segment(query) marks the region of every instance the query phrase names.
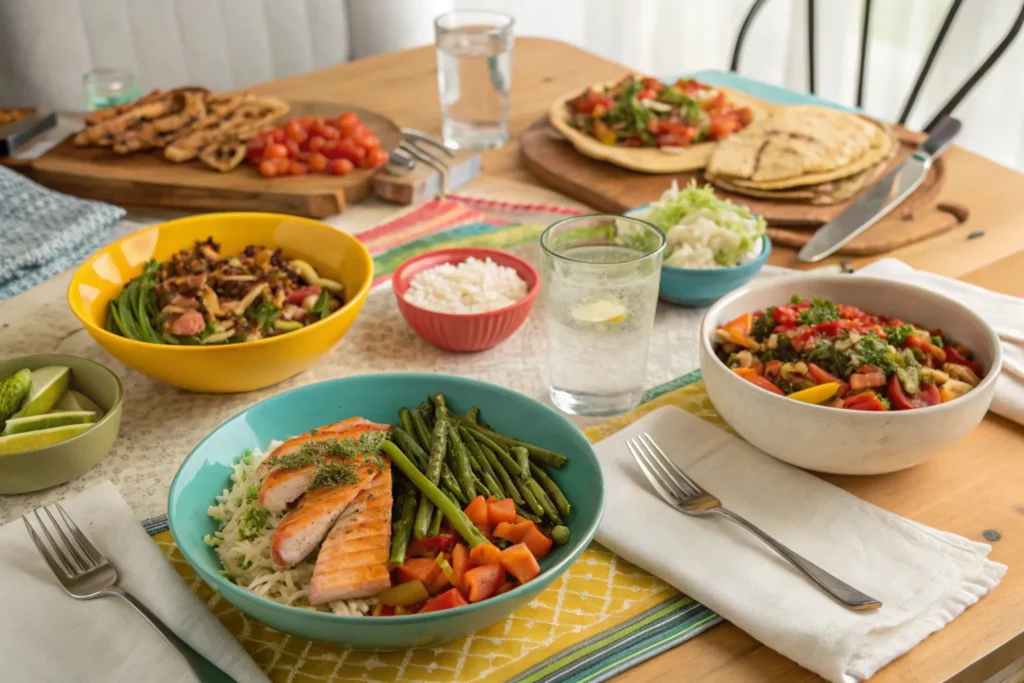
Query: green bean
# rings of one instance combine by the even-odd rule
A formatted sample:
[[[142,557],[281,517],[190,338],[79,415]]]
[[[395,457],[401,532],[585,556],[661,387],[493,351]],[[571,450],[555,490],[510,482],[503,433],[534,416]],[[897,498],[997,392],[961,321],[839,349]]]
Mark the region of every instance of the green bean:
[[[134,340],[143,341],[135,322],[132,304],[133,297],[133,293],[138,287],[137,282],[130,282],[118,299],[118,310],[125,334],[125,336]]]
[[[434,407],[434,416],[435,422],[441,420],[447,421],[450,419],[445,397],[442,392],[436,392],[430,399]]]
[[[506,450],[485,434],[474,428],[470,428],[469,431],[481,446],[486,446],[497,456],[499,460],[509,473],[517,477],[523,476],[523,472],[516,461],[512,459]]]
[[[493,495],[496,499],[500,493],[500,489],[497,494],[491,491],[488,485],[478,477],[474,475],[472,478],[475,486],[478,489],[478,493],[486,498]]]
[[[478,407],[474,406],[467,412],[465,416],[466,420],[474,424],[478,422],[479,411]]]
[[[546,517],[556,524],[561,524],[562,522],[554,505],[550,498],[536,480],[531,478],[524,483],[528,487],[533,494],[542,508]]]
[[[412,420],[412,415],[410,410],[404,407],[399,410],[399,422],[402,429],[406,431],[410,435],[415,435],[416,433]]]
[[[392,522],[392,531],[391,548],[389,563],[394,566],[404,563],[408,543],[411,533],[415,515],[417,509],[418,495],[417,489],[403,478],[398,483],[398,492],[397,499],[393,505],[394,516]]]
[[[452,502],[437,486],[433,484],[397,446],[389,441],[383,441],[381,448],[391,461],[412,483],[423,494],[440,510],[449,521],[456,532],[468,543],[471,548],[489,542],[459,507]]]
[[[465,495],[453,473],[447,463],[442,464],[441,478],[441,482],[456,495],[458,499],[463,505],[468,504],[469,500]]]
[[[180,345],[181,343],[177,337],[166,331],[165,331],[161,333],[161,335],[165,342],[170,345]]]
[[[413,433],[416,437],[424,450],[430,450],[432,446],[432,441],[431,432],[427,426],[421,411],[411,411],[411,417],[414,429]]]
[[[553,528],[551,532],[552,538],[557,545],[564,545],[569,542],[571,534],[569,528],[563,525],[558,525]]]
[[[135,291],[133,304],[136,314],[136,319],[139,329],[144,341],[151,343],[163,344],[163,340],[152,327],[147,309],[148,290],[139,285]]]
[[[505,447],[521,446],[527,449],[532,459],[549,466],[559,468],[565,465],[567,458],[562,455],[541,447],[509,437],[485,427],[481,424],[467,425],[473,429],[478,439],[481,434],[501,444]],[[464,415],[463,416],[459,420],[466,424]]]
[[[435,507],[433,515],[427,536],[430,537],[436,537],[440,532],[440,528],[443,517],[443,515],[440,509]]]
[[[514,481],[526,504],[533,513],[539,517],[544,517],[547,513],[536,497],[533,491],[528,485],[528,481],[524,481],[517,479]]]
[[[558,486],[544,470],[540,465],[530,462],[530,470],[533,476],[549,496],[555,506],[562,515],[569,515],[571,507],[568,501]]]
[[[462,496],[462,492],[452,490],[442,478],[441,486],[442,492],[454,503],[462,507],[468,504],[468,501],[464,500]]]
[[[461,436],[469,454],[471,462],[476,462],[484,473],[490,474],[490,478],[499,481],[495,470],[483,454],[475,440],[471,443],[472,436],[462,427],[458,427]]]
[[[516,514],[536,524],[540,524],[543,520],[541,518],[533,514],[529,511],[523,508],[519,505],[516,505]]]
[[[129,336],[125,327],[124,326],[119,314],[118,309],[119,297],[111,301],[110,308],[110,316],[113,320],[116,327],[121,336],[129,337]]]
[[[436,423],[432,438],[432,446],[426,470],[424,474],[429,482],[436,487],[440,480],[442,465],[447,446],[448,433],[446,420],[440,419]],[[435,503],[423,492],[420,499],[416,517],[413,528],[413,533],[416,538],[423,538],[429,530]]]
[[[469,458],[466,447],[456,426],[445,419],[453,456],[453,470],[465,495],[471,500],[476,497],[476,492]],[[438,407],[438,413],[443,408],[443,402]]]
[[[525,480],[529,478],[530,472],[529,452],[524,448],[520,446],[515,446],[510,449],[510,453],[515,457],[517,463],[522,470],[521,478]]]
[[[470,432],[464,428],[460,428],[465,442],[472,455],[488,465],[495,480],[500,483],[502,489],[506,496],[511,498],[518,504],[524,504],[525,502],[511,478],[498,459],[489,449],[478,444]]]
[[[393,437],[399,446],[413,461],[422,471],[426,470],[429,460],[429,456],[410,433],[401,427],[393,427]]]

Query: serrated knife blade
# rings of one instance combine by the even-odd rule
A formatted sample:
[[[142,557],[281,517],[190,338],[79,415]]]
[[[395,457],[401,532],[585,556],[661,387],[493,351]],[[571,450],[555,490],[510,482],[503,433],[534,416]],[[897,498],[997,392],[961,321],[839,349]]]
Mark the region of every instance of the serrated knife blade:
[[[913,154],[871,187],[858,199],[838,216],[818,229],[809,241],[798,253],[799,260],[806,262],[817,262],[832,254],[855,237],[869,228],[887,215],[911,194],[921,184],[934,161],[949,144],[961,128],[959,120],[948,117],[939,121],[929,132],[929,137]]]

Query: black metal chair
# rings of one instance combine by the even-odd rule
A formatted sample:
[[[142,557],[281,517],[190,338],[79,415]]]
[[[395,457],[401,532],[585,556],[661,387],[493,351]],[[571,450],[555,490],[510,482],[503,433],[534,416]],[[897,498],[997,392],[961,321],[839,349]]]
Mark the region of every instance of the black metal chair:
[[[1024,25],[1024,4],[1007,34],[989,55],[940,109],[926,126],[924,131],[929,131],[940,121],[951,114],[978,82],[1001,57],[1014,40]],[[953,0],[951,5],[922,65],[897,123],[905,124],[934,62],[936,56],[964,0]],[[863,102],[865,65],[866,63],[872,0],[863,0],[864,7],[859,58],[856,104],[860,108]],[[815,94],[815,12],[816,0],[807,0],[808,68],[809,89],[811,94]],[[756,16],[768,0],[754,0],[742,23],[733,51],[730,70],[737,73],[742,46],[748,31]]]

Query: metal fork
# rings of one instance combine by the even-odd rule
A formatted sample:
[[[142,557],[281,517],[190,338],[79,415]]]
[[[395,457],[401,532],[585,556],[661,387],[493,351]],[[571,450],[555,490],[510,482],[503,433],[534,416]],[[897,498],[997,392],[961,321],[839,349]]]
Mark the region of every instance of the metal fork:
[[[116,596],[122,598],[138,611],[180,654],[202,683],[234,683],[233,679],[183,641],[143,604],[117,584],[118,576],[116,569],[84,535],[58,502],[56,508],[64,525],[46,508],[36,508],[32,513],[45,541],[36,530],[27,513],[22,518],[31,539],[67,594],[76,599],[87,600],[107,596]],[[40,510],[44,512],[50,524],[46,523]]]
[[[788,548],[737,514],[723,507],[720,500],[702,488],[671,461],[646,431],[640,438],[627,439],[627,447],[646,477],[666,502],[676,509],[688,515],[703,516],[717,513],[739,524],[754,534],[842,605],[853,610],[867,610],[880,608],[882,603],[859,591]]]

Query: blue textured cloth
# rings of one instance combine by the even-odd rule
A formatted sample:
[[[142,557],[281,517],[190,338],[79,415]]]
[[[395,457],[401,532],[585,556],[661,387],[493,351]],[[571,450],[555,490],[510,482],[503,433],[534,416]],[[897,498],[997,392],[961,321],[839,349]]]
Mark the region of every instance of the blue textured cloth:
[[[79,263],[109,239],[113,229],[126,213],[121,208],[100,202],[75,198],[43,187],[16,172],[0,166],[0,300],[10,298]]]

